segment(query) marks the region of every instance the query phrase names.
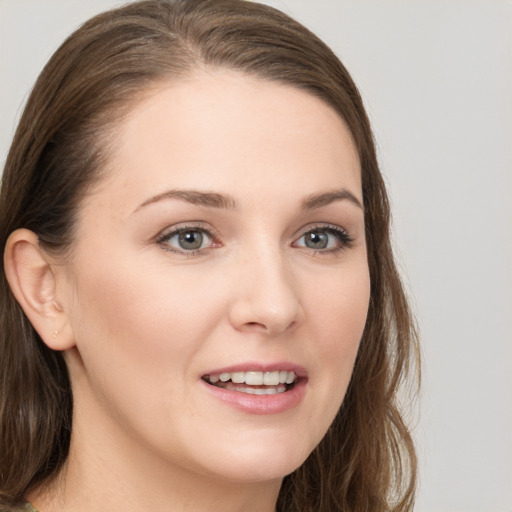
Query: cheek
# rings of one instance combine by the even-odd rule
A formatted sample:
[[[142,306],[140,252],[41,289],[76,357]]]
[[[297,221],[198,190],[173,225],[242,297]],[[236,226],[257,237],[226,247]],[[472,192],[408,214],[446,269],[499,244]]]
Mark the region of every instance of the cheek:
[[[321,347],[334,357],[343,357],[345,351],[351,352],[357,350],[364,328],[369,305],[370,287],[369,272],[365,261],[356,265],[352,265],[342,269],[329,280],[326,280],[323,289],[318,288],[315,294],[310,300],[310,306],[311,318],[315,318],[315,328],[318,332],[323,333]]]
[[[192,383],[197,380],[195,357],[204,345],[221,308],[212,298],[197,292],[199,283],[191,279],[191,273],[177,273],[156,264],[141,265],[130,262],[124,263],[119,258],[117,266],[104,261],[77,277],[72,321],[81,365],[70,368],[75,393],[84,410],[97,410],[98,406],[117,422],[143,433],[144,438],[163,436],[168,429],[172,411],[180,410],[182,415],[187,414],[189,404],[194,400]]]
[[[368,309],[370,290],[370,282],[366,261],[358,265],[343,269],[339,273],[338,278],[334,278],[327,282],[323,290],[316,293],[311,299],[309,310],[312,321],[310,328],[312,343],[310,356],[317,363],[313,365],[317,373],[310,376],[323,387],[327,400],[323,405],[325,413],[330,422],[340,406],[351,378],[355,361],[366,321]]]
[[[195,270],[178,272],[164,265],[156,263],[141,265],[140,260],[114,265],[107,262],[103,265],[98,265],[78,278],[74,314],[74,323],[77,345],[84,354],[93,349],[112,356],[143,371],[145,361],[153,370],[165,365],[166,374],[173,369],[184,371],[187,362],[206,340],[225,309],[220,290],[210,282],[205,282],[204,275],[209,273]]]

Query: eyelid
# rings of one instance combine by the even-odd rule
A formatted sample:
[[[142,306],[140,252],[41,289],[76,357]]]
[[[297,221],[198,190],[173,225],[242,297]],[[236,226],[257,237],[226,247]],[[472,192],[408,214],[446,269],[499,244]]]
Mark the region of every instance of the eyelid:
[[[322,253],[326,254],[341,251],[352,246],[354,239],[346,229],[338,225],[329,223],[317,223],[305,226],[300,230],[298,235],[296,236],[292,245],[296,244],[296,242],[309,233],[317,231],[319,232],[323,231],[337,237],[341,245],[339,247],[320,249],[307,248],[309,247],[302,245],[298,246],[312,251],[316,253]]]

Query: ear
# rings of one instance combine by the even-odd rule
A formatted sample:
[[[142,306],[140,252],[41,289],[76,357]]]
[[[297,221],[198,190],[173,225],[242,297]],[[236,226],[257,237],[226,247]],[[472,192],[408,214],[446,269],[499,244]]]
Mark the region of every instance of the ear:
[[[18,229],[9,236],[4,253],[4,268],[8,282],[13,293],[31,323],[42,339],[49,348],[56,350],[66,350],[74,346],[74,335],[67,314],[56,296],[57,282],[55,272],[56,266],[48,254],[40,246],[38,238],[33,232],[26,229]]]

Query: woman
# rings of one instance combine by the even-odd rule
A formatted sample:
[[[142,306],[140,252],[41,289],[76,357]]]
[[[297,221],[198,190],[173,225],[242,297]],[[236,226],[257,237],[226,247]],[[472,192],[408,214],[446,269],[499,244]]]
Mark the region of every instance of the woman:
[[[389,238],[389,209],[368,123],[358,91],[344,67],[324,44],[303,27],[275,9],[239,0],[152,0],[133,3],[90,20],[63,44],[42,72],[27,103],[6,163],[1,194],[0,233],[4,256],[1,297],[1,510],[37,509],[41,511],[126,510],[362,511],[413,510],[415,458],[412,442],[397,405],[396,392],[417,352],[414,328],[393,259]]]

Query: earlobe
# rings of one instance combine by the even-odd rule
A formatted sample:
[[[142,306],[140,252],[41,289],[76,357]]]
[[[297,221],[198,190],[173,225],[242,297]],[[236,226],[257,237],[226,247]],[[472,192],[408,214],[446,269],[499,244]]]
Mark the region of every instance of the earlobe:
[[[26,229],[18,229],[11,234],[7,242],[4,254],[4,268],[8,282],[13,293],[28,318],[46,345],[55,350],[66,350],[74,345],[73,333],[66,313],[56,294],[56,280],[50,259],[40,246],[37,235]]]

